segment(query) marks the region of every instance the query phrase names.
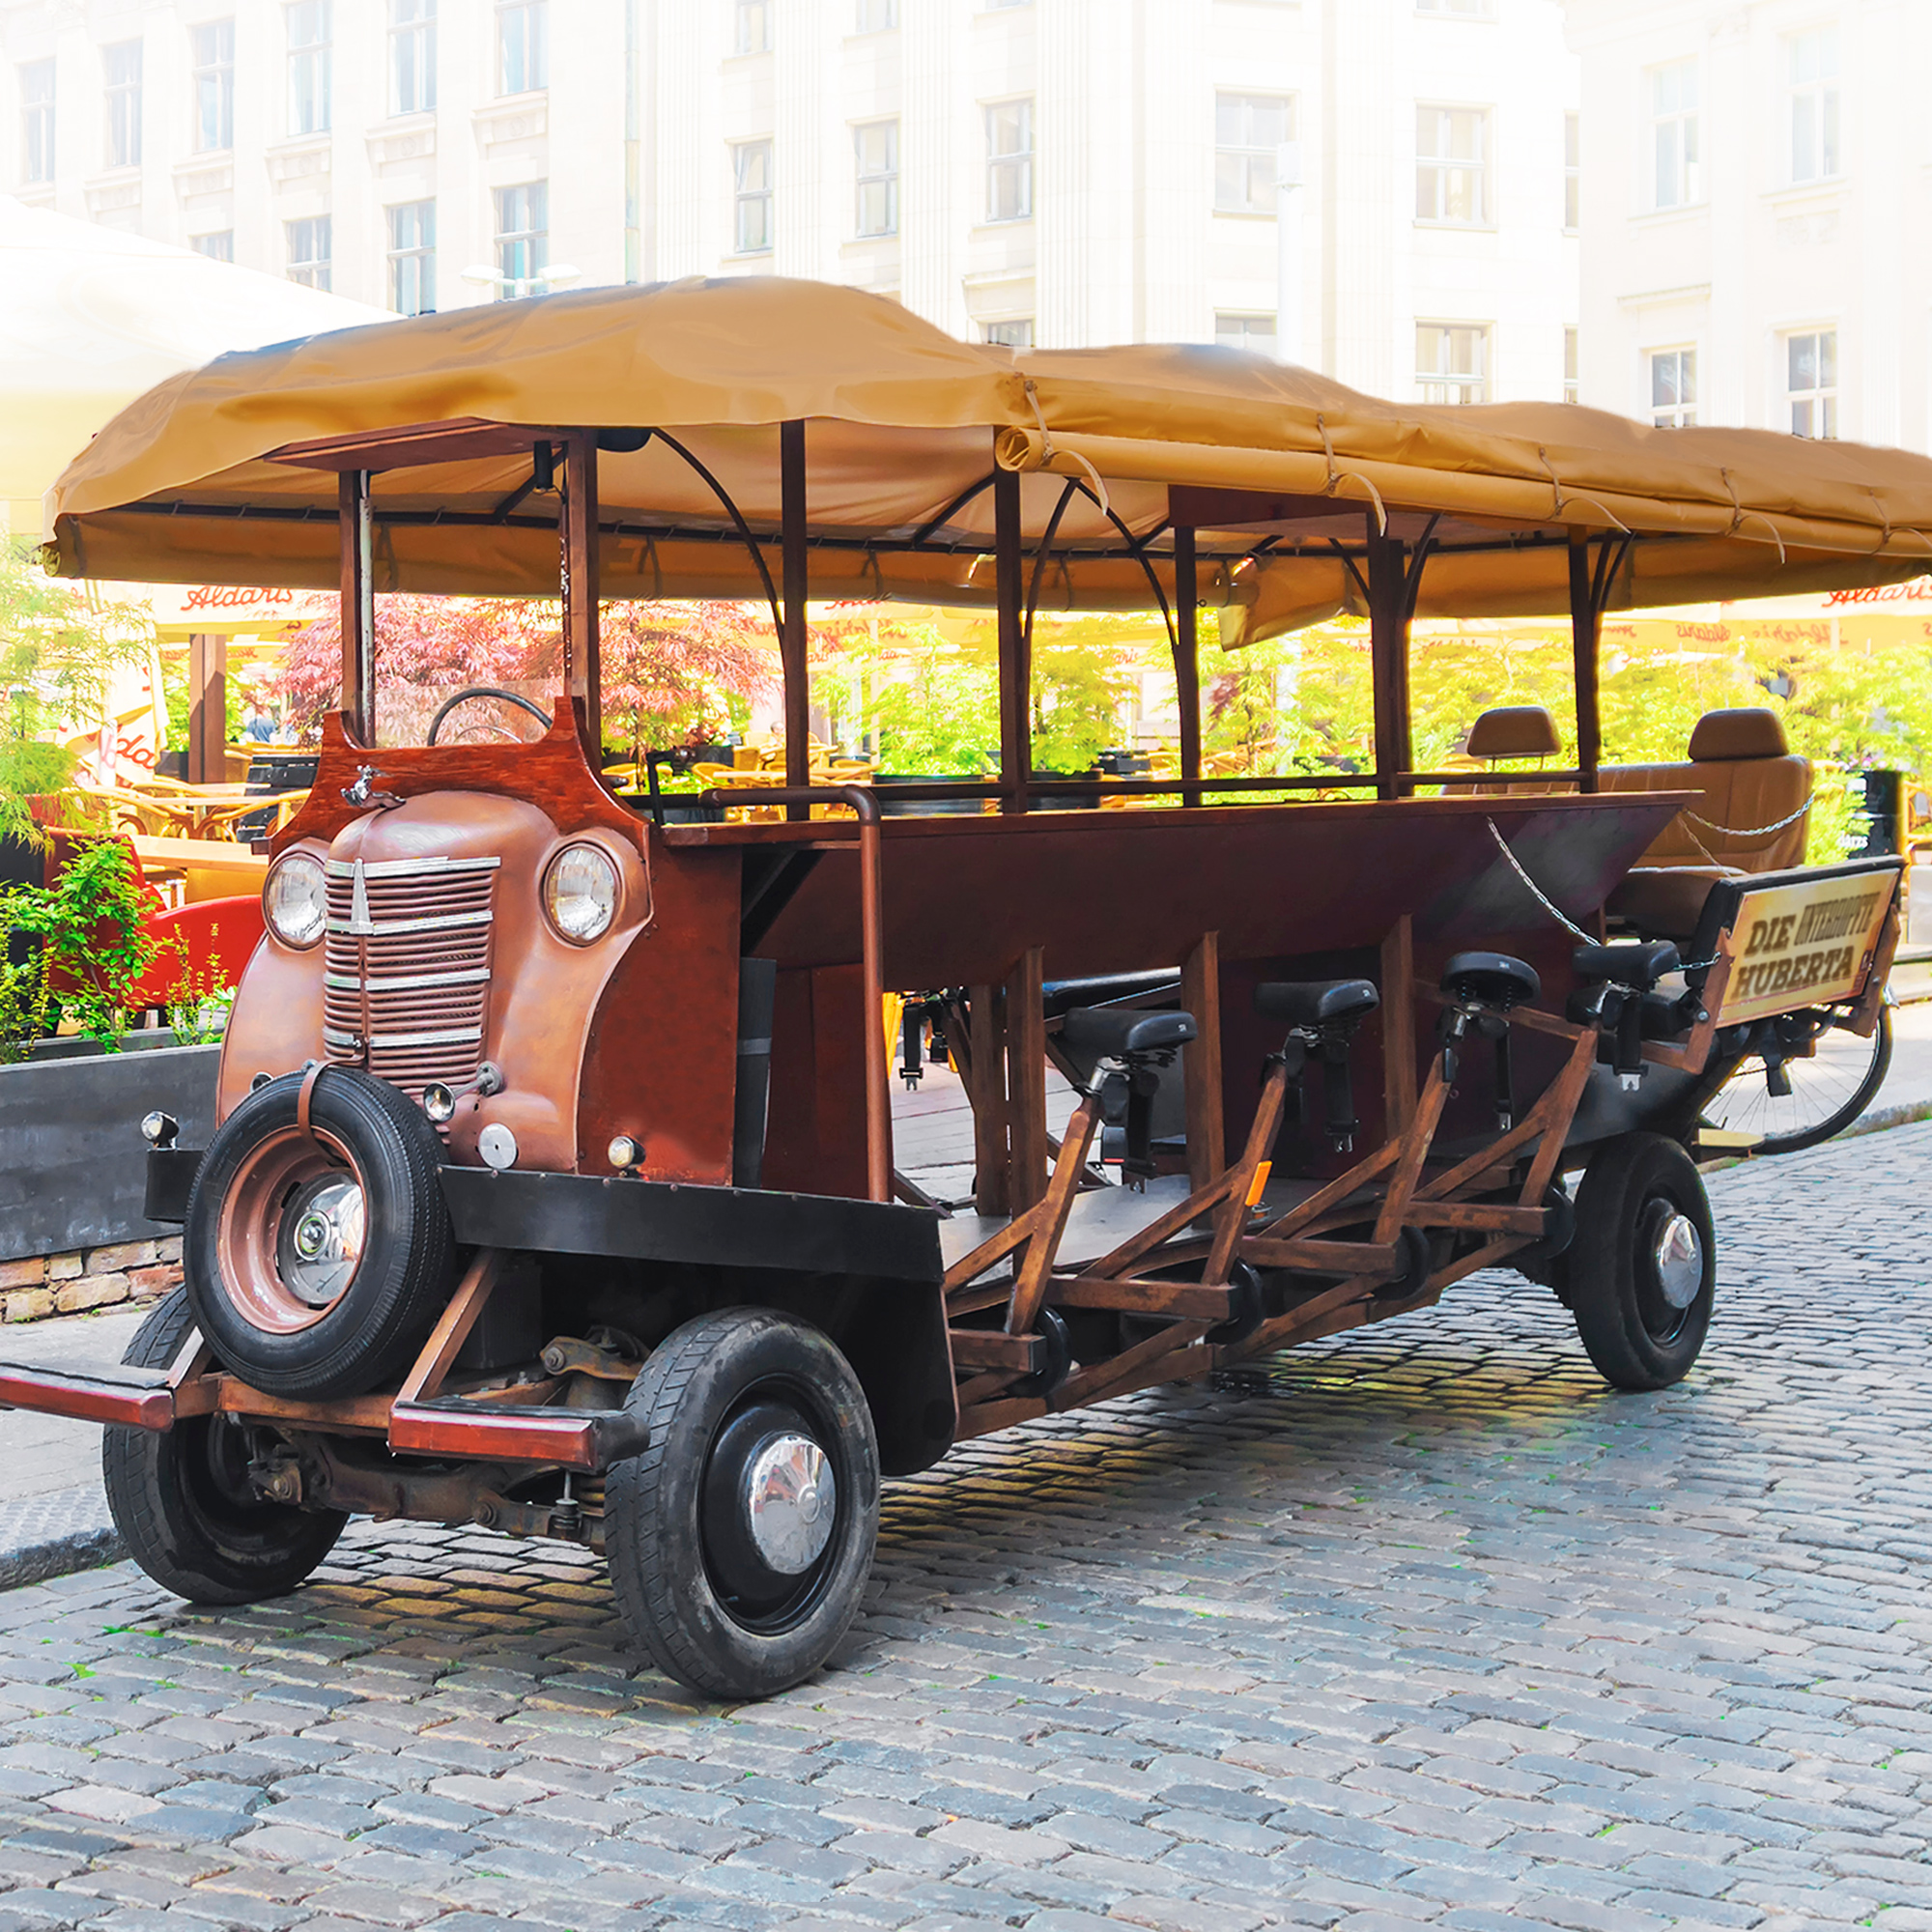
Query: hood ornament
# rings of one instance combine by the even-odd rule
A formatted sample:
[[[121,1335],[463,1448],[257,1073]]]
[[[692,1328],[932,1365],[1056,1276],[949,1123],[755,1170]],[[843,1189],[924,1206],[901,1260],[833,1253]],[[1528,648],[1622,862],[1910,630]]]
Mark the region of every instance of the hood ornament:
[[[380,811],[400,807],[404,802],[400,796],[390,791],[374,789],[375,781],[382,776],[373,765],[359,766],[356,778],[352,784],[342,789],[341,795],[344,801],[356,808],[373,807]]]

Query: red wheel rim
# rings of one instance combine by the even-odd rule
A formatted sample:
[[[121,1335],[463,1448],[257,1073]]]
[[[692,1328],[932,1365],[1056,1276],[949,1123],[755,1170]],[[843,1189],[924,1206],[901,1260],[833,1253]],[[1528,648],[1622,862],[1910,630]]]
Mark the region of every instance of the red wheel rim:
[[[306,1134],[292,1126],[267,1137],[242,1157],[223,1201],[216,1236],[216,1257],[223,1291],[238,1313],[255,1328],[276,1334],[296,1333],[320,1321],[348,1291],[361,1260],[366,1192],[359,1169],[340,1143],[319,1130]]]

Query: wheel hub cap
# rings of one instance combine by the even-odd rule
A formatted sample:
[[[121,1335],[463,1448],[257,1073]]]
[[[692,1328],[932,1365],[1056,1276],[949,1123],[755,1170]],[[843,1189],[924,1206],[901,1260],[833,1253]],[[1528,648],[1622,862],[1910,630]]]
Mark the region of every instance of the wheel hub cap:
[[[1702,1243],[1695,1224],[1682,1212],[1673,1212],[1664,1219],[1657,1235],[1653,1260],[1658,1284],[1665,1302],[1674,1309],[1688,1309],[1695,1300],[1702,1284],[1703,1272]]]
[[[798,1434],[784,1434],[768,1440],[751,1460],[746,1472],[744,1501],[752,1540],[760,1557],[774,1571],[787,1577],[804,1574],[821,1556],[831,1538],[836,1511],[836,1482],[830,1462],[816,1441]]]
[[[284,1284],[297,1298],[311,1307],[327,1307],[342,1293],[354,1273],[365,1242],[365,1205],[361,1187],[346,1176],[330,1175],[305,1184],[284,1212],[276,1261]]]

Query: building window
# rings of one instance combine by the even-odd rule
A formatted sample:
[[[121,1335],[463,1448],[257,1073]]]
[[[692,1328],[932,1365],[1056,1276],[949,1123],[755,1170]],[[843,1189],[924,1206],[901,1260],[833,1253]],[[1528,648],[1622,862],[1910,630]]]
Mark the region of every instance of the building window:
[[[1565,114],[1564,228],[1567,233],[1575,233],[1579,229],[1580,213],[1580,116],[1575,112]]]
[[[326,292],[331,289],[332,224],[330,215],[325,215],[284,222],[288,280]]]
[[[1482,323],[1418,324],[1416,334],[1416,366],[1420,401],[1435,404],[1477,404],[1489,400],[1490,327]]]
[[[143,47],[138,40],[103,47],[107,129],[107,163],[111,168],[138,165],[141,159]]]
[[[389,307],[406,317],[436,311],[435,274],[436,205],[433,199],[392,206],[387,210]]]
[[[437,103],[437,0],[390,0],[389,51],[389,110],[392,115],[408,115],[433,110]]]
[[[1562,399],[1565,404],[1577,404],[1579,399],[1579,330],[1573,326],[1564,329],[1564,366]]]
[[[1649,70],[1645,78],[1651,127],[1652,208],[1662,210],[1686,206],[1700,198],[1701,183],[1698,71],[1695,60],[1687,60]]]
[[[21,66],[18,71],[22,107],[24,147],[22,175],[27,183],[51,182],[54,176],[54,134],[55,61],[49,58]]]
[[[1790,179],[1794,184],[1834,177],[1839,171],[1839,134],[1838,44],[1836,28],[1827,27],[1795,36],[1786,43],[1787,71],[1790,93]]]
[[[331,0],[297,0],[286,8],[289,79],[289,128],[294,136],[325,132],[330,128],[332,88]]]
[[[497,299],[513,299],[531,294],[542,280],[548,262],[547,181],[495,190],[497,269],[501,278]]]
[[[998,222],[1032,218],[1034,204],[1034,152],[1033,100],[1029,98],[995,103],[985,107],[987,153],[987,221]]]
[[[547,0],[499,0],[497,11],[498,93],[505,96],[545,89],[548,83]]]
[[[735,30],[734,52],[739,55],[763,53],[771,50],[771,0],[735,0]]]
[[[1493,0],[1415,0],[1415,10],[1418,14],[1470,18],[1493,18]]]
[[[1215,211],[1225,213],[1274,214],[1277,208],[1277,148],[1296,137],[1296,105],[1293,97],[1274,97],[1220,92],[1215,96]]]
[[[190,29],[194,112],[194,142],[198,152],[226,150],[233,147],[234,93],[234,22],[232,18],[198,24]]]
[[[1683,427],[1694,425],[1697,419],[1696,397],[1696,357],[1694,349],[1681,348],[1651,353],[1649,356],[1649,407],[1651,423],[1657,427]]]
[[[896,0],[857,0],[856,32],[863,34],[888,30],[896,26]]]
[[[1417,221],[1449,225],[1487,226],[1491,219],[1488,187],[1489,111],[1481,108],[1419,106],[1417,112]]]
[[[857,186],[856,232],[861,237],[892,236],[898,230],[898,123],[895,119],[861,125],[854,129]]]
[[[190,244],[194,251],[207,259],[230,263],[234,262],[234,234],[232,229],[204,234],[191,238]]]
[[[1786,337],[1787,388],[1792,435],[1804,438],[1833,440],[1837,435],[1836,331],[1819,330]]]
[[[1278,337],[1277,319],[1273,313],[1248,313],[1217,312],[1215,316],[1215,341],[1218,346],[1245,351],[1272,358],[1276,355]]]
[[[1034,0],[981,0],[982,11],[1002,11],[1014,8],[1032,5]]]
[[[773,246],[773,143],[767,140],[734,144],[731,150],[734,183],[734,246],[738,254],[769,253]]]
[[[1035,321],[1031,316],[988,322],[983,325],[983,340],[988,344],[1004,346],[1013,349],[1031,349],[1034,345]]]

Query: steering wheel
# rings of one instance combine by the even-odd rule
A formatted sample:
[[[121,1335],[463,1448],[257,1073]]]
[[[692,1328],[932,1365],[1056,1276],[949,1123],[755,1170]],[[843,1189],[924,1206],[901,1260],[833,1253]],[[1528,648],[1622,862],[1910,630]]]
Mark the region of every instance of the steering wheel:
[[[440,726],[451,711],[464,703],[480,698],[494,698],[521,708],[534,718],[548,730],[554,721],[540,706],[522,695],[497,687],[477,686],[463,689],[454,694],[440,705],[430,724],[426,736],[426,746],[436,747]]]

